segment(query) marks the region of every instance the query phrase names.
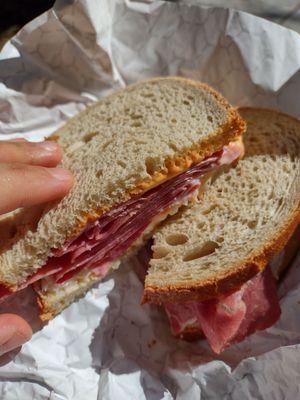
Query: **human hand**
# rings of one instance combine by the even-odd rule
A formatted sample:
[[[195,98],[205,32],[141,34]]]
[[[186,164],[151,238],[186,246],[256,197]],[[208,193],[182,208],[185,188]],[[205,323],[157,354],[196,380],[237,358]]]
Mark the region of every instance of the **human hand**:
[[[16,140],[12,141],[0,141],[0,215],[21,207],[27,207],[58,199],[66,195],[74,182],[71,173],[61,168],[56,167],[62,156],[62,151],[56,143],[47,141],[38,143],[33,143],[22,140]],[[32,334],[31,328],[27,322],[19,316],[14,314],[2,314],[0,317],[0,356],[7,352],[17,348],[30,339]]]

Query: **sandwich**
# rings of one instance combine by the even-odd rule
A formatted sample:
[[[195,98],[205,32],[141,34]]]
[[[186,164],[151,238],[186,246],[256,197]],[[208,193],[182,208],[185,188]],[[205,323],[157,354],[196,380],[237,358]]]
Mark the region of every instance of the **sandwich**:
[[[133,85],[106,97],[73,118],[51,137],[60,144],[64,152],[62,166],[70,170],[75,178],[75,185],[69,194],[60,201],[20,211],[1,219],[1,229],[6,228],[7,234],[0,244],[0,296],[2,300],[32,283],[37,291],[42,320],[50,319],[77,298],[81,296],[112,269],[117,268],[124,256],[137,250],[151,235],[154,228],[170,214],[174,214],[181,206],[192,200],[210,175],[220,168],[233,163],[241,156],[243,150],[240,139],[245,129],[245,123],[236,110],[219,94],[204,84],[180,78],[158,78]]]
[[[150,265],[145,280],[143,302],[163,306],[169,319],[173,335],[181,339],[194,340],[205,337],[214,352],[219,353],[232,344],[239,342],[256,331],[266,329],[275,323],[280,316],[280,307],[277,292],[277,279],[288,264],[284,251],[287,242],[289,262],[291,251],[291,238],[299,249],[300,241],[299,228],[296,236],[295,231],[300,221],[300,121],[275,111],[261,109],[243,108],[238,111],[247,124],[247,130],[244,136],[245,156],[236,166],[223,173],[216,179],[206,183],[206,190],[197,202],[181,209],[177,214],[168,218],[155,231],[149,255],[145,249],[139,255],[140,262]]]

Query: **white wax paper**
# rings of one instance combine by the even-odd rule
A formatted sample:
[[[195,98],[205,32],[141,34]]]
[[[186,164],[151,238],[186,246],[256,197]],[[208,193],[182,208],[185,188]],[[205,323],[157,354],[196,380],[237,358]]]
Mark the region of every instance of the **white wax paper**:
[[[59,0],[52,9],[27,25],[4,48],[0,56],[0,138],[23,136],[35,140],[43,138],[88,104],[118,88],[140,79],[160,75],[182,75],[207,82],[219,90],[234,104],[274,107],[300,118],[300,36],[296,33],[245,13],[217,8],[202,8],[198,5],[155,2],[103,0]],[[126,265],[43,327],[38,317],[31,289],[24,290],[0,308],[0,312],[13,311],[20,313],[31,323],[35,331],[33,338],[24,346],[19,354],[10,353],[11,361],[0,367],[0,398],[6,400],[17,399],[86,400],[107,399],[175,399],[179,400],[202,399],[263,399],[272,400],[300,398],[300,256],[297,257],[279,291],[283,315],[276,325],[267,331],[256,333],[240,344],[232,347],[220,356],[215,356],[204,341],[190,344],[178,341],[171,337],[165,315],[157,307],[139,305],[143,287],[130,265]]]

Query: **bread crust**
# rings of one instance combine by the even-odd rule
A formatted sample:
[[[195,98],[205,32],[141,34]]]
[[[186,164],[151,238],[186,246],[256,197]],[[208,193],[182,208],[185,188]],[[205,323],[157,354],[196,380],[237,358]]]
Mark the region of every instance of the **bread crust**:
[[[274,238],[257,250],[255,254],[250,257],[243,260],[232,267],[230,273],[219,276],[214,280],[207,280],[197,284],[190,285],[180,284],[167,286],[163,288],[154,285],[150,285],[145,288],[142,303],[164,304],[164,302],[177,303],[191,301],[202,301],[210,299],[226,293],[239,287],[265,268],[268,263],[277,253],[283,249],[293,234],[300,222],[300,197],[299,195],[298,202],[281,229]],[[283,115],[299,123],[299,120],[286,114],[270,109],[262,109],[265,111]],[[243,112],[248,110],[253,111],[262,110],[258,108],[245,107],[238,109]]]

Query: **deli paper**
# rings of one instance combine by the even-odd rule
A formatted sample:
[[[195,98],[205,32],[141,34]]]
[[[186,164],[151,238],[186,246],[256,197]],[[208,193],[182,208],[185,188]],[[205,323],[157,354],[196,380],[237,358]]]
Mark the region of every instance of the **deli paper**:
[[[5,46],[0,55],[0,138],[24,137],[38,141],[50,134],[72,116],[98,98],[138,80],[159,75],[179,75],[205,81],[223,93],[234,104],[273,107],[300,118],[300,36],[295,32],[242,12],[182,3],[103,0],[56,1],[54,8],[28,24]],[[205,342],[183,343],[171,337],[165,315],[158,307],[140,304],[143,287],[129,262],[54,319],[44,326],[39,320],[32,291],[28,288],[2,305],[0,312],[13,311],[23,315],[31,324],[35,332],[32,338],[18,354],[10,352],[10,361],[0,367],[0,398],[5,400],[22,399],[80,400],[113,399],[175,399],[179,400],[202,399],[263,399],[272,400],[300,398],[300,254],[279,289],[283,316],[273,328],[255,334],[216,357]]]

